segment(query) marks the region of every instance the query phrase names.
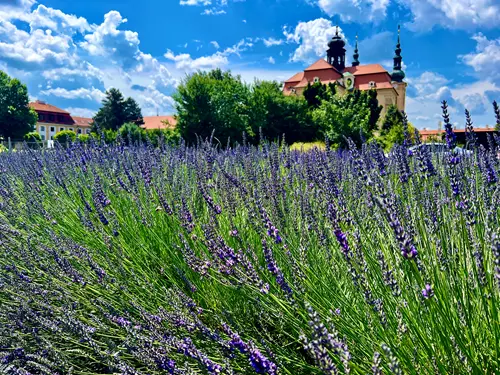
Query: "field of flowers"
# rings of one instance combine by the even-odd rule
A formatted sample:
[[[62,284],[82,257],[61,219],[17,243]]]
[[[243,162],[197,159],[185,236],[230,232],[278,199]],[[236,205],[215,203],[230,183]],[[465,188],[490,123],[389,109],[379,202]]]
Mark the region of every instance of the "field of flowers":
[[[28,150],[0,155],[0,373],[21,374],[493,374],[500,369],[500,257],[498,160],[493,139],[489,149],[475,146],[470,132],[472,154],[443,153],[434,156],[422,149],[411,152],[403,144],[387,156],[374,144],[339,152],[330,149],[301,152],[276,143],[220,149],[205,141],[196,147],[136,145],[77,144],[48,151]],[[453,132],[445,114],[448,145],[453,148]]]

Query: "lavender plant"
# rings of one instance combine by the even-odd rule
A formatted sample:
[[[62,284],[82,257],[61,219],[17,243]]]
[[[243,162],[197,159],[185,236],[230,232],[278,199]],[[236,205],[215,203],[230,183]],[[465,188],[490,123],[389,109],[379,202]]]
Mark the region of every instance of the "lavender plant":
[[[77,143],[52,150],[25,150],[0,155],[0,373],[13,374],[375,374],[392,373],[425,374],[494,373],[499,371],[500,315],[499,195],[498,174],[500,166],[494,152],[476,146],[470,154],[439,156],[426,152],[409,153],[406,144],[387,156],[374,144],[357,149],[351,141],[350,151],[291,151],[286,145],[263,142],[257,147],[247,145],[222,148],[201,139],[196,147],[138,144]],[[447,142],[452,150],[456,140],[446,106],[443,102]],[[473,136],[472,123],[467,115],[468,133]]]

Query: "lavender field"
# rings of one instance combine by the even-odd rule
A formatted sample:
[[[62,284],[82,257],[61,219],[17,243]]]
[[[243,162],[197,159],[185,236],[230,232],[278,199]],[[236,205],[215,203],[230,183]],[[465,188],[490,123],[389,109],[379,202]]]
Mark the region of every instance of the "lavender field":
[[[137,145],[76,144],[51,150],[29,150],[0,155],[0,373],[15,374],[493,374],[500,371],[500,259],[498,155],[499,143],[492,139],[490,149],[474,145],[474,133],[469,131],[471,154],[450,152],[433,155],[421,148],[410,153],[408,144],[396,148],[387,157],[375,143],[343,152],[332,150],[291,151],[285,144],[262,142],[258,147],[245,145],[228,148],[202,142],[197,147]],[[445,113],[448,146],[454,149],[453,131]]]

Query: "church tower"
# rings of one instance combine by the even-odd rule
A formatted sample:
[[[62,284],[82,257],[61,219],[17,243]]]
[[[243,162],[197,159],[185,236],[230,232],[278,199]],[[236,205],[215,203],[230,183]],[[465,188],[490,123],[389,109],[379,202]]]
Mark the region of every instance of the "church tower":
[[[337,25],[336,33],[332,40],[328,43],[327,58],[328,63],[335,67],[341,73],[345,68],[345,53],[346,55],[345,43],[339,35],[338,32],[338,27]]]
[[[358,37],[356,34],[356,41],[355,50],[354,50],[352,66],[355,67],[360,65],[359,59],[358,42]]]
[[[394,60],[393,71],[391,75],[392,84],[398,94],[397,105],[398,109],[402,112],[405,108],[406,90],[407,84],[408,83],[404,82],[405,74],[402,68],[402,62],[400,36],[400,26],[398,26],[398,38],[396,47],[395,52]]]

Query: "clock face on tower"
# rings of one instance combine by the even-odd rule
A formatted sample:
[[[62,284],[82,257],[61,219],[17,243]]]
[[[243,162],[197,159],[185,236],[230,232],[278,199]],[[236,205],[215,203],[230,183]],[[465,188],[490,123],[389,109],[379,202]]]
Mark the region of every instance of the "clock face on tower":
[[[346,89],[350,91],[353,90],[354,90],[354,86],[355,78],[352,74],[347,72],[348,73],[345,73],[343,77],[344,79],[344,84]]]

